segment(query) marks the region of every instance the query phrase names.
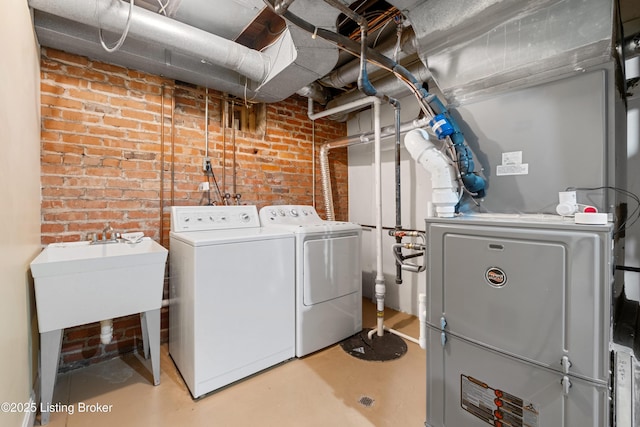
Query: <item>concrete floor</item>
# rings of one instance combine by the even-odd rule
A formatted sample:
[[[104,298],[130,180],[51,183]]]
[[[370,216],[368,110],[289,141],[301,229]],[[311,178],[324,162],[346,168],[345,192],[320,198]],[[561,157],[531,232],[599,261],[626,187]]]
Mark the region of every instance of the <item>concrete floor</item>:
[[[355,426],[396,427],[423,426],[426,414],[426,374],[425,351],[409,341],[407,354],[396,360],[383,362],[362,361],[346,354],[338,344],[301,359],[291,360],[194,401],[169,355],[166,343],[161,349],[161,385],[153,387],[149,361],[135,355],[129,355],[67,373],[58,375],[53,400],[54,409],[60,410],[51,415],[49,427],[152,426],[282,426]],[[416,317],[386,309],[385,325],[416,338],[419,332],[419,324]],[[375,307],[369,300],[363,300],[363,323],[365,327],[375,327]]]

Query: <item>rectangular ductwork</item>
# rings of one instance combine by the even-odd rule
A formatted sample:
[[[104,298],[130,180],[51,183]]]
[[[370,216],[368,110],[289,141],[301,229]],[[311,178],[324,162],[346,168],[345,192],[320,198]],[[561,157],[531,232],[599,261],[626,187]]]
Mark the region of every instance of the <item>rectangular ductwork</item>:
[[[527,86],[573,72],[580,72],[590,67],[612,61],[614,57],[615,35],[614,2],[594,0],[465,0],[454,2],[443,0],[420,1],[412,0],[388,0],[397,8],[404,11],[410,21],[416,36],[420,57],[433,74],[434,79],[449,101],[461,102],[476,95]]]

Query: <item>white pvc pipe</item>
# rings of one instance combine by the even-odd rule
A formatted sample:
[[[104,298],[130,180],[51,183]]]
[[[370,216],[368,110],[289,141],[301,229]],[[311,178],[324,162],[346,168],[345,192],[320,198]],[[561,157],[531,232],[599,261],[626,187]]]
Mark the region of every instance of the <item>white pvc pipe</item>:
[[[383,326],[383,330],[398,336],[404,339],[412,342],[421,346],[421,348],[425,348],[427,347],[422,347],[419,340],[394,329],[389,328],[385,326]],[[377,330],[377,326],[368,332],[368,339],[372,340],[371,339],[374,334],[376,334]]]
[[[426,342],[426,294],[419,294],[419,324],[420,328],[419,339],[419,344],[421,348],[426,350],[427,345]]]
[[[355,101],[340,105],[336,107],[321,111],[317,113],[313,113],[313,99],[311,98],[308,99],[308,116],[312,121],[335,114],[345,112],[351,111],[364,106],[371,104],[380,103],[379,98],[373,96],[369,96]]]
[[[377,313],[377,334],[380,338],[384,333],[384,301],[386,289],[383,271],[382,248],[382,239],[383,235],[382,222],[382,201],[381,168],[381,131],[380,108],[381,102],[379,98],[374,98],[374,164],[375,186],[376,236],[376,267],[375,290]]]
[[[394,329],[389,328],[385,326],[384,325],[384,330],[388,332],[398,336],[404,339],[414,343],[420,345],[420,344],[419,340]]]
[[[455,213],[455,207],[459,200],[459,191],[456,177],[456,173],[451,161],[431,142],[429,133],[422,129],[416,129],[408,132],[405,136],[404,143],[407,150],[414,159],[419,163],[430,173],[433,193],[432,194],[432,204],[436,209],[436,215],[439,217],[453,217]]]
[[[113,334],[113,323],[111,318],[106,320],[100,321],[100,327],[101,331],[100,338],[102,344],[106,345],[111,343]]]

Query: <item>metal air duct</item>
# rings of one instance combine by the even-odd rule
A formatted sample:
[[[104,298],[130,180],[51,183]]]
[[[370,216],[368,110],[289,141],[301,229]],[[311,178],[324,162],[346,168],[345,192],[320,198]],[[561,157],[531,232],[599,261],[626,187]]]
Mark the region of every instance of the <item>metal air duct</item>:
[[[160,44],[175,51],[198,57],[205,61],[239,73],[255,81],[261,81],[267,76],[269,69],[269,58],[266,54],[250,49],[226,39],[190,26],[139,7],[134,6],[130,18],[129,37],[151,44]],[[129,17],[129,5],[121,1],[101,0],[29,0],[29,6],[44,12],[97,28],[117,33],[121,33]]]
[[[129,5],[119,0],[29,0],[29,6],[35,9],[34,18],[37,35],[41,44],[107,62],[144,71],[226,92],[250,101],[275,102],[287,98],[300,89],[328,73],[336,64],[338,57],[337,48],[323,40],[310,39],[307,34],[290,25],[276,41],[261,52],[174,19],[134,6],[129,18]],[[128,19],[131,20],[127,37],[120,50],[110,54],[103,50],[98,40],[98,28],[121,35]],[[322,26],[334,27],[337,13],[327,7],[321,8],[310,6],[306,8]],[[190,1],[182,0],[180,8],[188,7]],[[236,3],[225,2],[225,7],[239,7]]]
[[[403,12],[411,23],[419,46],[418,55],[431,71],[438,86],[450,102],[462,102],[475,95],[526,87],[562,75],[581,72],[592,66],[611,62],[615,51],[614,2],[594,0],[462,0],[455,2],[444,0],[419,1],[413,0],[387,0]]]

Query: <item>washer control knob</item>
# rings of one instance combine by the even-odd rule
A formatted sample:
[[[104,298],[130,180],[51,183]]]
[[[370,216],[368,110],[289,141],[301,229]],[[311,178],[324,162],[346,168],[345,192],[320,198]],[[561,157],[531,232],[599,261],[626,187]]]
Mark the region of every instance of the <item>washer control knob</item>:
[[[270,212],[271,216],[276,216],[277,213],[276,210],[271,210]]]
[[[242,213],[240,216],[241,221],[245,223],[250,221],[250,216],[246,213]]]
[[[297,216],[299,215],[297,210],[295,209],[291,209],[290,212],[291,216],[295,217],[299,217]]]
[[[278,215],[283,216],[287,215],[286,214],[286,213],[283,209],[279,209],[278,211]]]

